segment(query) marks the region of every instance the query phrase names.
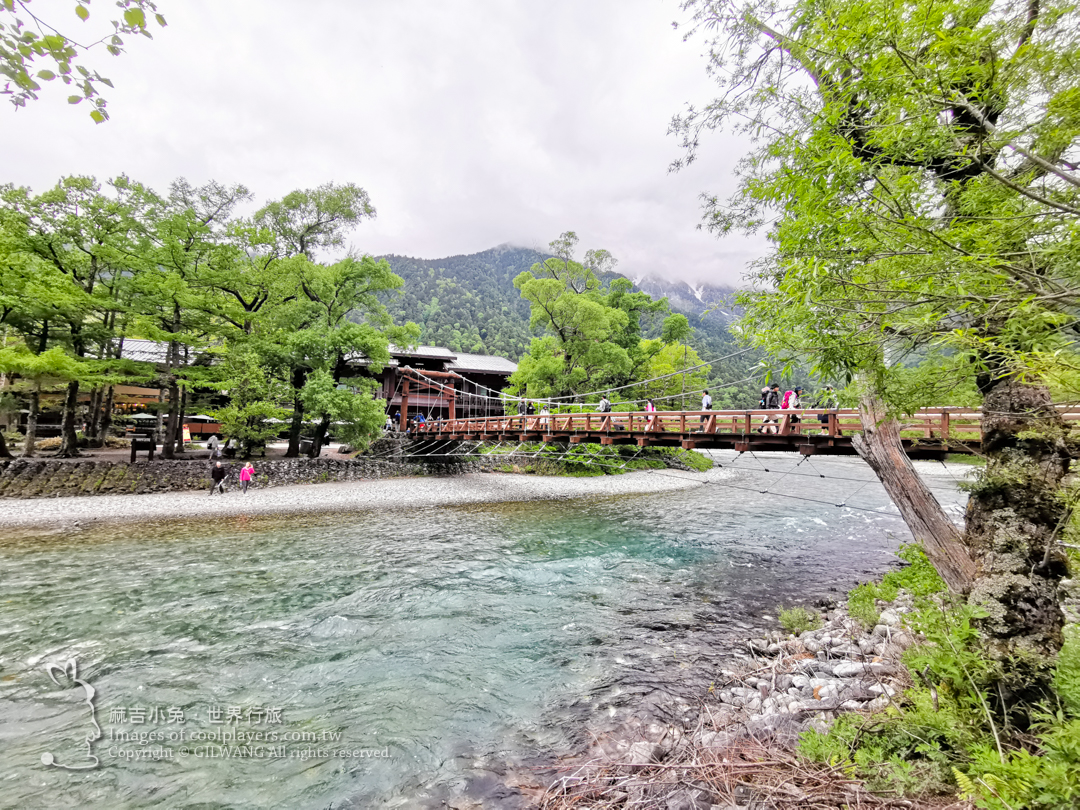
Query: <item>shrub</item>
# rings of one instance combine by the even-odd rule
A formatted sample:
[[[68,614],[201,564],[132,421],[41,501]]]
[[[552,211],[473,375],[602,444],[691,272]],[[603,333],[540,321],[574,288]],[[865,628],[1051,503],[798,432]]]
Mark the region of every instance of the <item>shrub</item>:
[[[797,635],[806,631],[819,629],[823,623],[820,615],[801,606],[793,607],[789,609],[778,606],[779,621],[787,632]]]
[[[849,614],[869,629],[877,623],[879,615],[874,602],[878,599],[891,602],[897,598],[900,588],[918,598],[945,591],[946,585],[919,546],[914,544],[902,545],[896,556],[908,564],[904,568],[887,573],[880,583],[865,583],[858,586],[849,593],[848,606]]]

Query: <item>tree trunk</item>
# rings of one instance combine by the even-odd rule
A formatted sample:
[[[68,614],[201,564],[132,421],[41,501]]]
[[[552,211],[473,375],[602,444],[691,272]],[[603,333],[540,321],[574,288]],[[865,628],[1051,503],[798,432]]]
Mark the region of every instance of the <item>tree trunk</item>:
[[[62,414],[62,436],[61,445],[57,453],[58,458],[73,458],[79,456],[78,441],[76,426],[76,421],[78,413],[78,402],[79,382],[73,380],[68,384]]]
[[[863,431],[852,438],[853,445],[858,453],[871,467],[900,511],[906,524],[952,592],[965,594],[971,587],[977,572],[975,564],[962,542],[961,533],[944,512],[939,503],[915,470],[904,450],[897,421],[887,414],[885,405],[864,383],[860,397],[859,408]]]
[[[285,458],[299,458],[300,439],[303,425],[304,407],[299,394],[306,381],[307,374],[304,369],[293,369],[291,383],[294,393],[294,411],[289,430],[289,443]]]
[[[168,356],[168,392],[169,406],[168,415],[165,424],[165,431],[162,446],[162,457],[166,459],[174,459],[175,455],[174,449],[180,396],[178,382],[175,371],[175,364],[178,357],[177,340],[170,341]]]
[[[114,386],[109,385],[100,413],[100,418],[97,433],[101,443],[99,446],[103,446],[106,444],[112,420],[112,413],[114,398]]]
[[[4,435],[5,427],[0,425],[0,458],[5,458],[9,459],[13,457],[8,448],[6,442],[6,438]]]
[[[40,404],[39,386],[36,384],[34,389],[30,395],[29,410],[27,422],[27,429],[22,456],[26,458],[32,458],[34,454],[36,440],[37,426]]]
[[[965,541],[978,563],[979,577],[968,600],[985,608],[989,615],[978,624],[994,658],[1007,663],[1004,667],[1005,704],[1018,699],[1029,705],[1051,696],[1050,676],[1063,640],[1064,615],[1059,600],[1059,583],[1067,574],[1066,558],[1059,541],[1070,514],[1061,492],[1071,459],[1066,426],[1045,385],[1026,384],[1009,375],[989,373],[977,380],[985,398],[982,410],[983,448],[988,463],[978,476],[968,501]]]
[[[317,428],[313,440],[309,458],[317,458],[320,456],[330,423],[330,414],[324,415]]]
[[[84,438],[88,447],[101,447],[103,443],[100,437],[99,430],[100,424],[99,415],[102,404],[104,393],[104,388],[98,387],[91,392],[86,421],[86,429],[84,434]]]
[[[181,390],[176,433],[175,446],[175,453],[184,453],[183,424],[185,416],[188,397],[188,392],[186,387]]]
[[[164,407],[165,399],[165,392],[164,388],[159,388],[158,393],[158,407],[156,413],[155,434],[155,438],[163,441],[164,437],[165,417],[165,411]]]

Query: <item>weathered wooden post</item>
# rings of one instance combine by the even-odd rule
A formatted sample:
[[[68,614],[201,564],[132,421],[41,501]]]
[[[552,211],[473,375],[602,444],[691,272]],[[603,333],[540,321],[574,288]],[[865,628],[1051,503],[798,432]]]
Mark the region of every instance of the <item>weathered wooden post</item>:
[[[399,430],[403,432],[407,430],[408,419],[409,381],[408,370],[407,366],[403,373],[400,416],[399,423]]]

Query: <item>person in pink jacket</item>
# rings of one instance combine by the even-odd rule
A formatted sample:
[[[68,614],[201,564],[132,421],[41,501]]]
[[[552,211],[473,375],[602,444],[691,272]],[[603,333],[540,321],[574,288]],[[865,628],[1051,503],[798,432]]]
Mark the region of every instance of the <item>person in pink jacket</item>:
[[[242,491],[245,495],[253,478],[254,470],[253,465],[249,460],[240,471],[239,478],[242,487]]]

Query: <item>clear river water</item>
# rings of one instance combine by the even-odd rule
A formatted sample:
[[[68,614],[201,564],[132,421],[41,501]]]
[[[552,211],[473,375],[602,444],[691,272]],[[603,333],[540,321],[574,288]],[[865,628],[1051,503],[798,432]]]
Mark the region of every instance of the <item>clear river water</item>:
[[[514,786],[559,756],[587,747],[589,736],[639,717],[675,723],[690,719],[733,640],[771,625],[776,606],[832,596],[888,569],[907,531],[869,472],[857,460],[817,460],[780,479],[775,469],[794,470],[795,458],[765,463],[770,473],[736,472],[730,482],[659,495],[326,515],[302,518],[124,525],[67,533],[26,533],[0,539],[0,808],[301,808],[434,807],[455,797],[472,796],[493,807],[516,807],[523,800]],[[964,499],[943,467],[931,481],[948,509],[958,510]]]

